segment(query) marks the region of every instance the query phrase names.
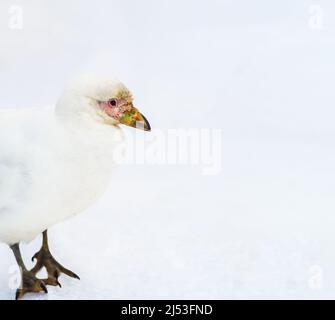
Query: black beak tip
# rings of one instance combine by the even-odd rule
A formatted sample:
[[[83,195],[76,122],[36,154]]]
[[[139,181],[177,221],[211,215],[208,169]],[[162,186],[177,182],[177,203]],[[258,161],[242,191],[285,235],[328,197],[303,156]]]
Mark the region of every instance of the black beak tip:
[[[143,118],[145,122],[145,126],[144,127],[145,131],[151,131],[151,127],[149,122],[148,121],[145,116],[142,115]]]

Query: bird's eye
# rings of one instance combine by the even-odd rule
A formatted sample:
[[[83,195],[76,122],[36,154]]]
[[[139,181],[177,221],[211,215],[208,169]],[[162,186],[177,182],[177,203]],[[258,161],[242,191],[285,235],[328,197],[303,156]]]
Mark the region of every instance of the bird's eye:
[[[116,99],[112,99],[109,101],[109,105],[113,107],[116,107],[117,105],[117,100]]]

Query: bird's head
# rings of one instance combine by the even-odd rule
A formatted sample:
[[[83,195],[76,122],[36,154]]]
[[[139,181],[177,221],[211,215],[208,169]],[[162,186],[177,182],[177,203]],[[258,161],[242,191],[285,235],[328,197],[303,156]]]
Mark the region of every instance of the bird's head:
[[[67,88],[63,96],[58,103],[56,111],[64,115],[86,115],[106,124],[116,125],[120,124],[148,131],[152,130],[147,120],[134,105],[132,94],[123,83],[106,77],[89,76],[85,76],[72,81]]]

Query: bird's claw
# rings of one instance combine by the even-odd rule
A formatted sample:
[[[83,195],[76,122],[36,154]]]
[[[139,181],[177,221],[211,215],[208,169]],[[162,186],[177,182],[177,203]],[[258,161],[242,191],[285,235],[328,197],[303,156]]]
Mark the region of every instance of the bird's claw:
[[[47,279],[43,280],[46,285],[57,286],[62,287],[58,280],[59,276],[63,273],[73,278],[80,279],[78,275],[64,267],[55,260],[48,249],[42,247],[40,251],[35,254],[32,258],[33,262],[36,258],[37,261],[35,267],[30,271],[35,275],[44,267],[46,268],[48,275]]]
[[[39,279],[35,276],[35,274],[30,271],[25,270],[23,271],[22,272],[22,281],[21,285],[19,289],[17,289],[15,299],[17,300],[21,298],[27,293],[37,293],[41,292],[48,293],[45,283],[43,280]]]
[[[31,258],[31,260],[33,263],[36,258],[37,260],[38,254],[38,253],[34,253],[36,254]]]
[[[59,286],[60,288],[62,287],[59,281],[58,282],[58,277],[54,277],[50,276],[48,278],[43,280],[46,285],[55,286]]]

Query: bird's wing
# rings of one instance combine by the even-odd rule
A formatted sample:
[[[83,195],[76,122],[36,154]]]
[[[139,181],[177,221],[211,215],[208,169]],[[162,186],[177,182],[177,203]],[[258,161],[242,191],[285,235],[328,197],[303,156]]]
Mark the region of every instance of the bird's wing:
[[[29,177],[26,173],[26,169],[23,165],[18,162],[9,162],[3,159],[0,159],[0,218],[2,214],[7,214],[15,208],[19,202],[19,200],[23,199],[29,189],[29,183],[30,185]]]
[[[29,192],[32,181],[31,172],[34,165],[34,141],[37,135],[35,129],[39,124],[38,120],[32,122],[32,119],[42,119],[35,116],[46,110],[42,108],[40,112],[38,109],[14,109],[16,110],[6,109],[0,110],[0,216],[10,211],[27,196],[27,192]]]
[[[9,125],[7,117],[7,122],[3,122],[4,118],[0,122],[0,217],[12,209],[25,193],[25,188],[29,188],[29,177],[25,153],[26,151],[24,146],[25,140],[23,136]]]

